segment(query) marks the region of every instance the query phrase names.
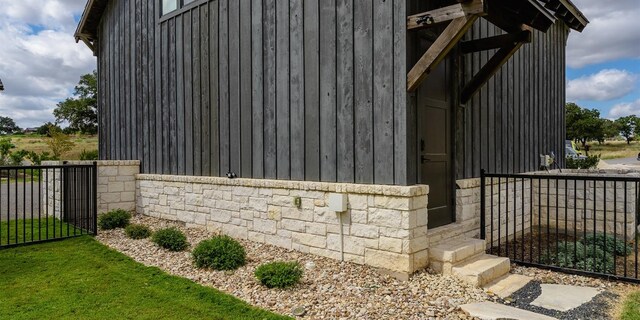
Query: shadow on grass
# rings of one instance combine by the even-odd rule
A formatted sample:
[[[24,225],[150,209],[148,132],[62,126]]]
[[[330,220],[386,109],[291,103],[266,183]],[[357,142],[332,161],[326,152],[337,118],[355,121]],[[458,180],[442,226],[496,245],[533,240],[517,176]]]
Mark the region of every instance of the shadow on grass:
[[[0,246],[13,245],[40,241],[60,239],[89,233],[85,230],[63,222],[57,218],[49,217],[50,218],[18,220],[13,220],[0,222]]]

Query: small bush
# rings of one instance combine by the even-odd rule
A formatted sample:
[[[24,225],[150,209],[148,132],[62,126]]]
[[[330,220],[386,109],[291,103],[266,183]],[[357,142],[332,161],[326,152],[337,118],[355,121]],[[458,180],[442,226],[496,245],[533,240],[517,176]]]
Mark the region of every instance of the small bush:
[[[98,224],[101,229],[107,230],[126,227],[129,223],[131,218],[131,214],[124,210],[120,209],[116,209],[103,214],[98,217]]]
[[[136,224],[130,224],[132,225],[128,225],[125,229],[125,233],[129,238],[138,240],[139,239],[143,239],[147,238],[151,235],[151,231],[148,226]]]
[[[595,235],[590,235],[586,237],[582,240],[583,244],[587,246],[593,246],[594,245],[604,251],[607,255],[626,256],[632,252],[633,248],[629,245],[623,240],[610,235],[606,235],[601,233]]]
[[[195,266],[199,268],[209,268],[215,270],[234,270],[245,264],[246,258],[246,254],[244,249],[240,243],[228,236],[216,236],[211,239],[200,242],[192,253]]]
[[[597,168],[598,165],[600,161],[600,155],[596,155],[598,156],[589,156],[585,159],[575,159],[570,157],[566,158],[566,168],[569,169],[592,169]]]
[[[269,288],[286,288],[297,284],[303,275],[303,270],[299,263],[295,262],[273,262],[271,263],[263,264],[256,269],[255,274],[256,278],[264,285]]]
[[[183,232],[174,227],[162,229],[154,233],[152,237],[152,241],[161,247],[167,249],[171,251],[181,251],[185,249],[189,246],[186,237]]]
[[[80,154],[80,160],[87,161],[94,160],[98,160],[99,156],[98,150],[94,150],[86,151],[88,150],[83,150]]]

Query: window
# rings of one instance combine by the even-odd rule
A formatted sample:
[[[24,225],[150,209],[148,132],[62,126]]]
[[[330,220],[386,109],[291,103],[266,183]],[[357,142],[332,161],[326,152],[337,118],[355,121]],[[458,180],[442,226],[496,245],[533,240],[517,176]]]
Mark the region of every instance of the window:
[[[176,10],[197,0],[162,0],[162,15],[164,15]]]

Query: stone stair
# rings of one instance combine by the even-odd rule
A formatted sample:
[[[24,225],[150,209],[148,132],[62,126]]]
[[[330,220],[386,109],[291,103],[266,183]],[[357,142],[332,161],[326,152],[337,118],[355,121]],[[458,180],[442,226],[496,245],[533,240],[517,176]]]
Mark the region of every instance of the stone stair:
[[[501,289],[506,283],[514,283],[518,288],[510,287],[504,292],[509,292],[514,289],[518,289],[525,285],[528,281],[519,278],[515,282],[516,275],[510,275],[511,266],[509,258],[499,257],[487,254],[485,252],[486,245],[484,240],[474,239],[459,239],[438,244],[429,250],[431,268],[435,271],[447,275],[451,275],[470,283],[475,286],[480,287],[487,285],[495,288],[496,282]]]

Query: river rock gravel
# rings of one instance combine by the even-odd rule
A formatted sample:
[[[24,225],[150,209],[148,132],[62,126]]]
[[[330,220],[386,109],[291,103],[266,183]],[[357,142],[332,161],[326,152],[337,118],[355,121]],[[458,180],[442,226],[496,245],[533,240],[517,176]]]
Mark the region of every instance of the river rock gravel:
[[[408,281],[400,281],[377,272],[374,268],[330,259],[245,240],[239,240],[247,251],[247,264],[234,272],[222,272],[197,269],[192,264],[190,250],[199,242],[216,234],[202,229],[186,228],[184,224],[143,216],[134,216],[132,223],[148,225],[152,230],[172,226],[183,230],[192,246],[185,251],[176,253],[159,248],[149,240],[133,240],[126,237],[122,229],[100,231],[97,239],[106,245],[119,251],[148,266],[155,266],[171,274],[184,277],[233,295],[255,306],[282,314],[305,319],[473,319],[459,310],[458,305],[484,301],[497,301],[498,298],[452,277],[432,274],[427,271],[418,272]],[[259,284],[253,275],[255,268],[261,264],[277,260],[286,261],[297,261],[306,268],[301,284],[287,290],[267,289]]]

